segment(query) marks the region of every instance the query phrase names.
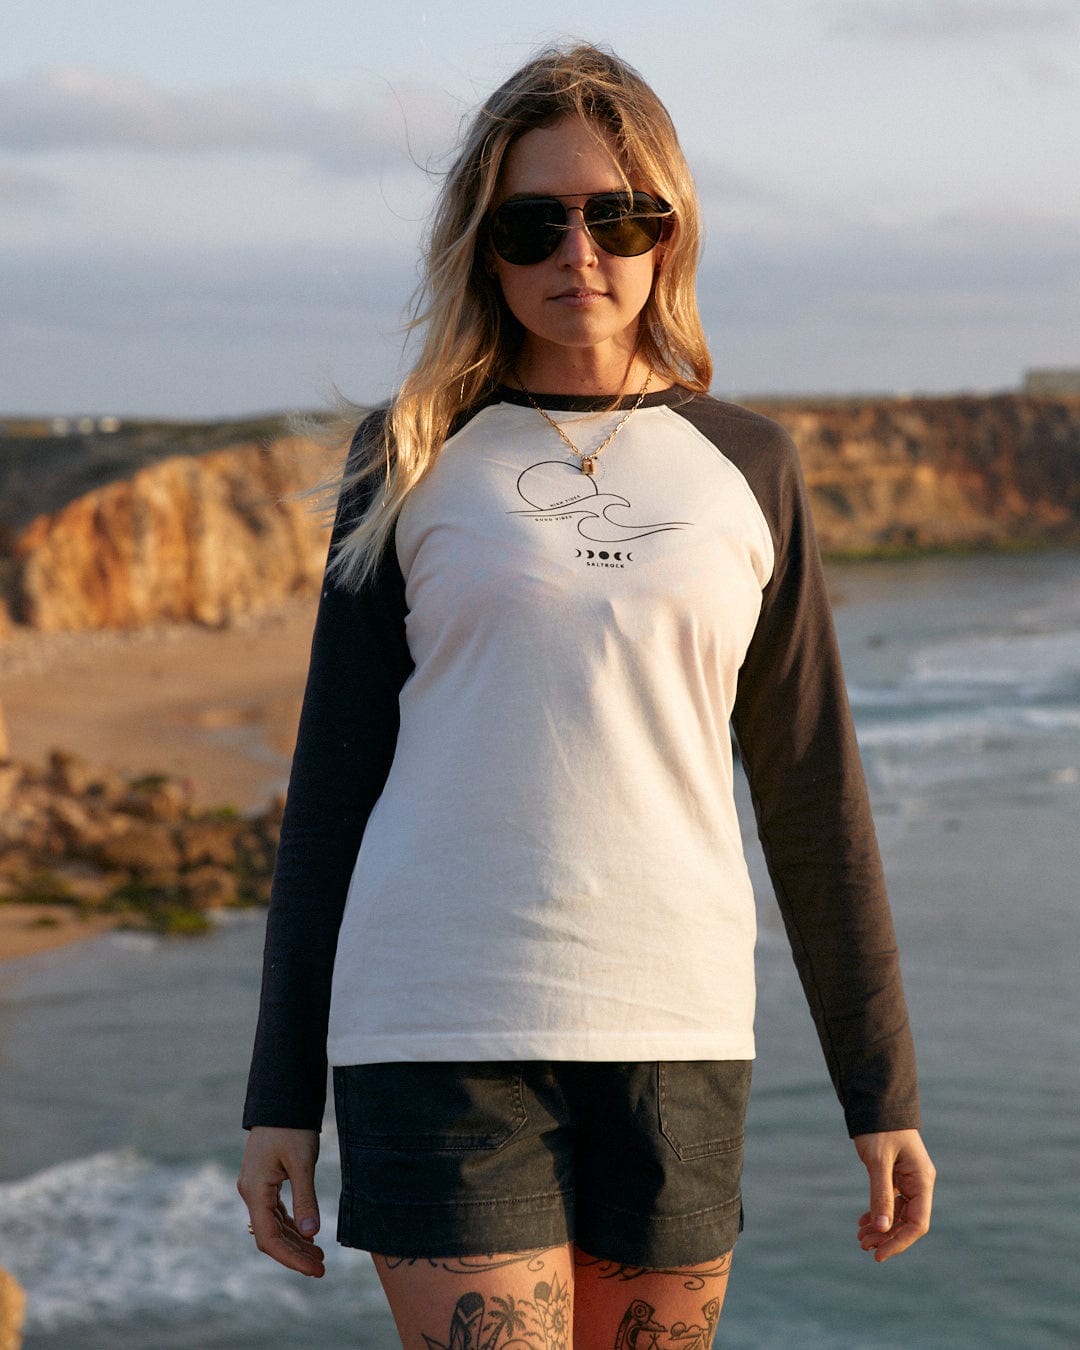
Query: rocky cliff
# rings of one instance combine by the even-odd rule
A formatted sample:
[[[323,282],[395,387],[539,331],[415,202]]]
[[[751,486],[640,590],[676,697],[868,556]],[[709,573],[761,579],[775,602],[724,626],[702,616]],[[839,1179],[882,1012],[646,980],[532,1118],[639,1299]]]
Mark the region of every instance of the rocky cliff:
[[[823,551],[831,555],[892,553],[913,549],[996,548],[1027,544],[1080,543],[1080,397],[1005,396],[761,403],[754,406],[784,424],[799,447]]]
[[[9,533],[3,590],[9,614],[16,622],[44,631],[134,627],[158,620],[185,620],[213,626],[317,583],[327,554],[324,519],[311,499],[301,495],[334,468],[320,448],[303,438],[282,435],[265,445],[248,442],[201,454],[176,454],[94,488]]]
[[[0,440],[0,589],[12,620],[42,630],[131,627],[166,618],[220,626],[239,614],[316,585],[326,556],[324,521],[299,494],[334,470],[317,446],[267,423],[260,439],[229,439],[229,426],[185,427],[180,445],[174,431],[137,428],[126,436],[61,447],[39,436],[39,450],[16,462],[10,436]],[[994,397],[780,401],[753,404],[788,427],[800,450],[823,549],[829,554],[891,554],[902,550],[1080,543],[1080,396],[1003,395]]]

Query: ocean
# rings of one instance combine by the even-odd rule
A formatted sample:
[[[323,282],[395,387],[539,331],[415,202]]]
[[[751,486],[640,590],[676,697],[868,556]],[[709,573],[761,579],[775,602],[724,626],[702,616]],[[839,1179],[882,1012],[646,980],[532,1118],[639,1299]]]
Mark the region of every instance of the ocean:
[[[728,1350],[1048,1350],[1080,1346],[1080,995],[1080,555],[1034,554],[830,566],[837,622],[890,885],[920,1061],[926,1138],[940,1173],[933,1233],[903,1257],[878,1268],[854,1240],[867,1189],[825,1071],[759,856],[751,854],[760,907],[758,1048],[744,1184],[747,1230],[739,1244],[717,1344]],[[262,1350],[391,1350],[397,1344],[366,1257],[333,1244],[336,1143],[328,1128],[318,1172],[330,1266],[326,1280],[307,1283],[255,1253],[233,1182],[243,1143],[238,1121],[257,998],[262,915],[232,915],[206,940],[181,941],[120,934],[0,967],[0,1257],[29,1290],[27,1350]]]

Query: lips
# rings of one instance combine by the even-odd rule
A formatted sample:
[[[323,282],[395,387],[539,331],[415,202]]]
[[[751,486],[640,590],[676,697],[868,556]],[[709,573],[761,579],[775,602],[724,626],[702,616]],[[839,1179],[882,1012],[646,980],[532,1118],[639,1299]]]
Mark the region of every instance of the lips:
[[[581,287],[579,288],[571,288],[550,297],[554,300],[580,304],[586,304],[604,298],[606,293],[592,288]]]

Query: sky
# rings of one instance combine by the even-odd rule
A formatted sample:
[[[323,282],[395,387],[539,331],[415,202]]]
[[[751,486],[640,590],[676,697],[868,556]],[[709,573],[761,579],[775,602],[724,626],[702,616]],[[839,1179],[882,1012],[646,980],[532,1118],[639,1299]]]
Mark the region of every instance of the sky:
[[[637,67],[668,105],[696,178],[707,228],[698,291],[719,396],[1015,389],[1030,366],[1080,366],[1080,0],[683,0],[678,6],[635,0],[609,6],[508,0],[289,0],[5,0],[0,10],[0,412],[220,417],[323,405],[332,386],[362,404],[388,397],[409,360],[404,332],[426,215],[469,111],[540,46],[575,38],[606,44]]]

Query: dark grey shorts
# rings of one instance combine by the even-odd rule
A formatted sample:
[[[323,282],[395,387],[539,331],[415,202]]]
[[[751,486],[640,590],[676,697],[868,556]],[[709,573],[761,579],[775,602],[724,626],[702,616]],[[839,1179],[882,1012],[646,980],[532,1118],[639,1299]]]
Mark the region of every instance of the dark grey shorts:
[[[333,1069],[342,1170],[338,1239],[342,1244],[388,1255],[428,1258],[526,1250],[574,1242],[593,1257],[649,1268],[705,1262],[732,1249],[742,1226],[740,1187],[745,1112],[752,1073],[750,1061],[679,1061],[623,1063],[525,1061],[521,1062],[399,1062]]]

